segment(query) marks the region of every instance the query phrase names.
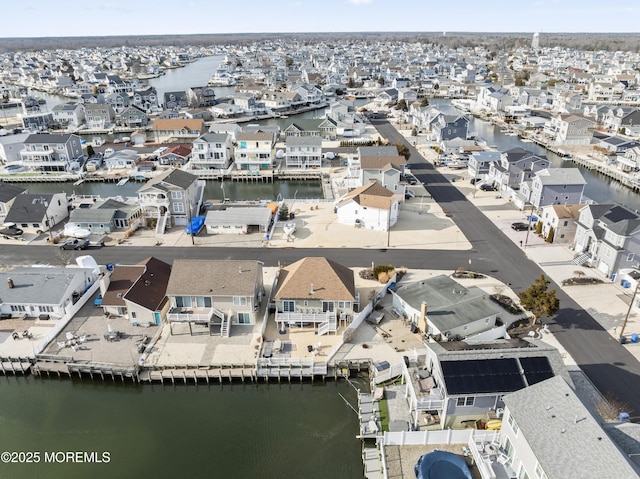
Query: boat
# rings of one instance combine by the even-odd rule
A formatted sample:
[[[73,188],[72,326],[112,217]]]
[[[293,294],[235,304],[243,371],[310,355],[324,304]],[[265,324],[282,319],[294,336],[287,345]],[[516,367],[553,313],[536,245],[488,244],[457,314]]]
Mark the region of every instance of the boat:
[[[286,223],[283,228],[284,232],[286,235],[290,235],[294,233],[296,231],[296,227],[295,223]]]
[[[70,222],[65,225],[63,231],[64,236],[72,237],[81,239],[87,237],[91,235],[91,231],[87,229],[81,227],[75,223]]]
[[[204,226],[205,216],[196,216],[191,219],[190,223],[186,226],[186,233],[190,235],[197,235],[201,231]]]

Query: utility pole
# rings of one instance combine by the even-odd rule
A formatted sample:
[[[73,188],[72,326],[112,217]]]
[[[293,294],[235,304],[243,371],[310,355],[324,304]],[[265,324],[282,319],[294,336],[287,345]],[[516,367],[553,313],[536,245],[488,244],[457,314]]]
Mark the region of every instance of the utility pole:
[[[525,240],[524,247],[525,248],[527,247],[528,241],[529,233],[531,229],[531,225],[533,217],[533,214],[534,206],[532,203],[531,208],[530,215],[529,215],[527,232]]]
[[[640,281],[636,283],[636,287],[627,311],[621,328],[619,337],[619,341],[622,342],[623,338],[624,331],[626,327],[630,313],[631,311],[640,287]]]

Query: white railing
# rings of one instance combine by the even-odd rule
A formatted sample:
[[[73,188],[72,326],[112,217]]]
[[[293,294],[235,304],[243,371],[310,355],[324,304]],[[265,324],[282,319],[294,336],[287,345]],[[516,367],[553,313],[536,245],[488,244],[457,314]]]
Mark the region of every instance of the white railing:
[[[214,307],[213,306],[211,310],[213,314],[219,318],[223,321],[224,321],[225,317],[224,313]]]
[[[374,385],[377,385],[385,382],[397,377],[402,376],[403,372],[403,368],[404,364],[400,362],[399,364],[393,365],[386,371],[384,373],[376,375],[372,380]]]
[[[213,310],[211,309],[204,313],[190,311],[170,312],[167,315],[168,321],[187,322],[192,321],[209,321],[213,314]]]
[[[418,398],[416,404],[416,408],[420,410],[433,411],[442,411],[444,404],[444,400],[442,399],[422,398]]]
[[[228,338],[230,334],[231,315],[229,315],[226,319],[224,318],[222,319],[221,326],[221,337]]]
[[[434,444],[469,444],[475,430],[471,429],[459,430],[449,429],[445,430],[405,431],[395,432],[384,432],[383,441],[385,446],[425,445]]]
[[[160,217],[157,222],[156,227],[156,234],[164,234],[169,216],[169,211],[166,211],[165,214]]]
[[[333,319],[334,323],[336,319],[336,314],[331,312],[311,312],[307,313],[291,312],[276,312],[276,322],[301,323],[322,323],[329,322]]]
[[[314,358],[279,358],[274,357],[270,358],[257,358],[257,366],[262,368],[293,367],[308,367],[310,368],[314,366]]]

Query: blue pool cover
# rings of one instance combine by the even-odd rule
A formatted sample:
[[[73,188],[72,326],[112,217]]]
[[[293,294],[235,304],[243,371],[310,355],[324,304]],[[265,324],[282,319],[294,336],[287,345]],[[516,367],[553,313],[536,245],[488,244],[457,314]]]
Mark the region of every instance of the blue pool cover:
[[[472,479],[472,475],[464,458],[452,453],[437,450],[420,457],[414,468],[414,471],[417,479]]]

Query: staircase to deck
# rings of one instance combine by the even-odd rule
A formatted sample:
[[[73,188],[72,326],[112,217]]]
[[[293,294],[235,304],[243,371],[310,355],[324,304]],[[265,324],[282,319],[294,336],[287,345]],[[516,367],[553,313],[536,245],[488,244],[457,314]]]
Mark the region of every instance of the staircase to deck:
[[[334,332],[334,334],[337,330],[337,320],[336,316],[331,316],[328,321],[319,324],[318,331],[318,335],[321,336],[330,332]]]
[[[587,253],[581,254],[583,255],[578,256],[572,260],[573,263],[577,265],[581,265],[588,261],[590,259],[590,255]]]
[[[221,327],[220,331],[221,337],[226,338],[230,337],[231,314],[227,315],[226,319],[223,313],[214,308],[214,314],[221,318]]]
[[[166,211],[165,214],[160,216],[157,223],[156,228],[156,234],[164,234],[166,229],[166,225],[168,220],[169,215],[169,211]]]

